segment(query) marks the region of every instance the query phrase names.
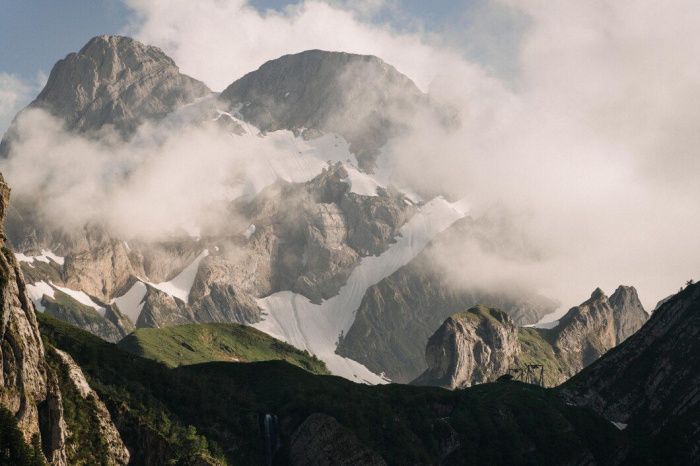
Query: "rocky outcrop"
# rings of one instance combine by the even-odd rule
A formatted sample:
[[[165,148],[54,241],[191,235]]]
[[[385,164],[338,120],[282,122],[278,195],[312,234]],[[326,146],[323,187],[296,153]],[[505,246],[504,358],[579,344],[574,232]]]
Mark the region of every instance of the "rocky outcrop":
[[[277,291],[290,290],[304,295],[315,302],[334,296],[362,257],[372,254],[380,254],[387,249],[403,225],[415,212],[415,207],[406,201],[401,193],[384,191],[374,196],[362,196],[352,192],[347,182],[348,174],[343,165],[339,163],[329,167],[316,177],[305,183],[278,182],[264,190],[252,200],[240,203],[236,208],[256,229],[242,251],[256,261],[244,260],[239,263],[249,267],[255,263],[257,289],[246,288],[245,283],[241,283],[243,290],[258,296],[265,296]],[[241,280],[234,274],[229,277],[235,283]]]
[[[301,466],[361,465],[374,466],[383,466],[387,464],[380,455],[363,445],[352,431],[344,427],[333,417],[320,413],[316,413],[309,416],[298,428],[293,434],[290,442],[289,453],[290,464]]]
[[[597,359],[609,350],[619,344],[636,331],[646,322],[648,315],[639,301],[636,291],[633,287],[620,286],[609,299],[598,287],[592,294],[590,299],[578,306],[573,308],[559,321],[559,325],[552,330],[550,338],[560,357],[564,359],[573,372],[577,372]]]
[[[507,314],[502,311],[481,306],[476,306],[464,312],[456,314],[447,319],[429,340],[426,349],[426,358],[429,369],[413,383],[420,385],[431,384],[455,388],[461,388],[494,380],[504,373],[514,364],[518,351],[517,329]]]
[[[613,320],[616,332],[616,346],[623,342],[641,328],[648,319],[649,315],[643,307],[634,287],[621,285],[616,290],[609,298],[609,302],[613,310]]]
[[[65,431],[60,403],[60,393],[56,388],[55,377],[46,363],[44,349],[31,300],[27,295],[23,276],[12,252],[5,244],[4,232],[2,226],[8,206],[10,191],[0,175],[0,294],[2,314],[2,326],[0,336],[0,362],[2,366],[0,373],[0,404],[14,414],[28,444],[36,437],[40,440],[45,457],[50,460],[52,465],[66,465],[66,460],[63,439]]]
[[[285,129],[301,132],[305,137],[314,137],[323,132],[332,132],[343,136],[350,144],[350,149],[356,155],[361,168],[371,170],[374,166],[379,150],[392,134],[396,133],[418,106],[427,104],[427,98],[411,80],[377,57],[319,50],[309,50],[270,61],[233,83],[221,93],[220,100],[262,131]]]
[[[570,380],[559,389],[568,403],[589,407],[611,421],[650,440],[646,445],[647,450],[637,453],[643,457],[646,452],[673,464],[697,464],[700,458],[700,357],[700,284],[691,284],[661,305],[642,328],[617,347]]]
[[[414,259],[393,274],[367,290],[351,327],[341,340],[337,350],[338,354],[359,361],[375,373],[385,373],[392,381],[407,383],[413,380],[426,370],[425,345],[429,338],[444,321],[453,314],[481,303],[494,308],[502,309],[510,315],[516,325],[534,324],[543,316],[555,310],[558,303],[528,290],[489,289],[475,285],[456,284],[450,273],[439,266],[436,257],[442,257],[444,251],[461,251],[460,244],[470,240],[476,231],[474,219],[466,218],[457,222],[433,240],[429,246]]]
[[[420,385],[435,385],[450,388],[460,388],[496,380],[511,370],[521,370],[530,364],[543,365],[543,383],[549,386],[558,385],[583,369],[642,327],[647,317],[633,287],[620,286],[609,300],[600,289],[596,289],[589,300],[571,309],[554,329],[517,327],[506,313],[499,310],[478,306],[452,316],[429,338],[425,354],[428,369],[412,383]]]
[[[82,371],[69,354],[56,348],[52,348],[59,359],[67,377],[82,399],[86,401],[91,413],[82,413],[82,415],[94,419],[96,432],[95,433],[104,447],[104,454],[99,458],[102,464],[112,466],[129,464],[130,455],[117,429],[113,423],[109,412],[104,404],[88,383]],[[87,448],[87,445],[82,445],[82,448]]]

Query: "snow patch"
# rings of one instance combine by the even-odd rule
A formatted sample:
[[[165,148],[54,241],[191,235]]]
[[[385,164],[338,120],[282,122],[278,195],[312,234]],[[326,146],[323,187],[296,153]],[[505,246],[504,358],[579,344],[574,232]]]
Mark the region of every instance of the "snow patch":
[[[620,430],[622,430],[626,429],[627,425],[626,423],[617,422],[615,421],[611,421],[612,424]]]
[[[120,312],[128,317],[135,326],[144,304],[143,301],[146,295],[147,287],[143,282],[137,280],[125,294],[112,300],[112,303],[116,304]]]
[[[35,303],[35,308],[41,312],[45,311],[45,308],[41,302],[44,295],[54,298],[55,290],[47,282],[42,281],[31,284],[27,284],[26,288],[31,300]]]
[[[253,326],[300,349],[309,351],[324,361],[332,373],[355,381],[374,384],[387,383],[387,379],[372,372],[358,362],[342,357],[335,353],[339,337],[347,333],[355,318],[355,314],[368,288],[390,275],[417,256],[435,236],[466,215],[466,206],[460,203],[450,203],[442,198],[435,198],[423,206],[401,229],[397,241],[379,256],[364,256],[337,295],[319,304],[314,304],[302,295],[287,291],[279,292],[258,300],[258,304],[266,311],[264,319]]]
[[[348,181],[350,185],[350,192],[365,196],[377,196],[377,189],[383,186],[375,179],[371,176],[345,164],[345,168],[348,173]]]
[[[58,290],[64,293],[83,305],[90,307],[96,310],[103,318],[107,310],[98,304],[88,295],[82,291],[79,291],[59,286],[49,282],[40,281],[35,283],[26,285],[27,292],[34,303],[37,310],[42,312],[46,309],[41,302],[44,295],[55,299],[55,291]]]
[[[244,235],[246,239],[250,239],[250,237],[254,234],[256,230],[256,226],[253,224],[251,224],[245,231],[243,234]]]
[[[200,262],[207,256],[209,255],[209,251],[205,249],[196,259],[174,278],[168,282],[156,283],[158,284],[148,283],[153,287],[173,297],[181,300],[182,302],[187,303],[191,289],[194,283]]]
[[[43,262],[48,264],[52,261],[59,265],[64,266],[65,258],[55,254],[50,250],[42,249],[40,255],[34,256],[28,256],[24,254],[20,253],[15,253],[16,260],[20,262],[25,262],[30,264],[36,261]]]

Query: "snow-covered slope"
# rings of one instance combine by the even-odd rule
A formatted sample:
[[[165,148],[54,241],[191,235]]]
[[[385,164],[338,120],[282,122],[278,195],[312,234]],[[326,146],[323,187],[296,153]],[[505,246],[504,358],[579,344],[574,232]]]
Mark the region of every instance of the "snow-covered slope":
[[[209,254],[209,250],[204,250],[197,258],[175,277],[170,281],[159,283],[149,283],[149,285],[186,303],[188,300],[190,291],[192,287],[201,261]]]
[[[254,325],[258,329],[314,354],[325,362],[333,373],[352,380],[369,383],[386,383],[387,379],[373,373],[357,362],[340,356],[335,353],[339,338],[352,326],[356,311],[367,289],[391,274],[414,258],[428,243],[437,234],[465,215],[467,209],[460,203],[450,203],[441,198],[436,198],[424,205],[420,210],[401,230],[401,237],[382,255],[365,257],[352,273],[338,295],[317,305],[312,303],[306,297],[287,291],[277,293],[257,301],[266,312],[264,320]]]
[[[60,265],[64,265],[64,257],[59,256],[55,254],[50,250],[42,249],[40,255],[34,256],[30,256],[20,253],[15,254],[17,261],[21,262],[25,262],[30,264],[36,261],[47,263],[51,260]]]
[[[36,283],[27,285],[27,290],[38,311],[43,311],[44,307],[41,302],[44,295],[53,298],[56,290],[60,291],[64,293],[81,304],[92,308],[104,317],[106,310],[104,307],[98,304],[88,295],[84,291],[75,290],[57,285],[53,283],[41,281]]]

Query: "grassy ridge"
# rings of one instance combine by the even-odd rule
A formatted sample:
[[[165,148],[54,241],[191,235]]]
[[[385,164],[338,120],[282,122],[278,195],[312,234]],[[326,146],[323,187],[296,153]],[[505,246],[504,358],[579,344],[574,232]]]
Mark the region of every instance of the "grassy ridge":
[[[274,360],[282,360],[316,374],[330,374],[323,362],[308,353],[276,339],[254,328],[236,324],[213,324],[194,324],[157,328],[144,328],[136,330],[118,343],[119,347],[133,354],[160,362],[170,367],[175,367],[217,361],[240,362],[252,362]]]

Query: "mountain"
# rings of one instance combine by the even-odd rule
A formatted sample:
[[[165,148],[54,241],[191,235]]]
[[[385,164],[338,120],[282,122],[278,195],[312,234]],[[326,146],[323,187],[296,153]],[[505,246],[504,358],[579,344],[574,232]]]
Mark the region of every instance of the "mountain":
[[[71,53],[54,66],[43,89],[28,108],[41,108],[64,120],[67,130],[80,133],[91,133],[112,126],[123,138],[131,135],[141,123],[160,119],[179,107],[212,93],[205,84],[181,73],[171,58],[155,47],[145,45],[128,37],[103,35],[93,38],[78,53]],[[15,134],[11,127],[3,141],[0,154],[7,157],[10,141]]]
[[[319,50],[309,50],[297,54],[287,55],[268,62],[234,82],[221,93],[220,100],[262,131],[285,129],[296,131],[307,137],[312,137],[320,132],[331,132],[343,136],[350,144],[350,150],[356,155],[360,168],[370,171],[374,166],[380,149],[391,135],[395,134],[418,108],[427,104],[427,98],[411,80],[377,57]]]
[[[317,374],[329,374],[325,364],[314,357],[251,327],[234,324],[192,324],[158,328],[146,328],[138,329],[120,341],[118,347],[134,354],[160,362],[171,367],[217,361],[249,362],[275,360],[282,360]]]
[[[641,329],[563,385],[560,390],[567,403],[589,408],[621,426],[632,437],[644,439],[632,460],[637,463],[658,461],[668,464],[697,464],[700,459],[700,349],[700,284],[691,284],[677,294],[665,300]]]
[[[432,385],[457,388],[493,381],[515,369],[525,369],[526,365],[538,364],[543,366],[543,381],[545,385],[552,386],[563,382],[599,358],[609,350],[622,342],[645,324],[648,317],[641,304],[633,287],[619,286],[609,299],[599,288],[595,290],[588,301],[569,310],[554,328],[517,327],[507,313],[480,305],[449,317],[429,339],[424,353],[428,369],[412,383],[420,385]]]
[[[376,373],[384,373],[394,381],[408,383],[426,370],[425,345],[429,338],[447,317],[459,311],[482,303],[505,310],[517,325],[533,324],[556,309],[558,303],[527,290],[488,289],[477,285],[456,284],[448,272],[436,264],[446,251],[459,251],[463,243],[473,240],[481,230],[477,221],[468,217],[457,221],[439,235],[415,258],[392,274],[367,290],[357,311],[353,324],[340,341],[337,350],[338,354],[357,360]]]
[[[457,232],[449,247],[476,235],[463,206],[440,197],[425,199],[402,192],[379,174],[369,173],[381,148],[392,135],[398,135],[416,111],[437,111],[409,79],[376,57],[313,50],[273,60],[231,84],[218,98],[202,84],[180,73],[175,63],[160,50],[121,36],[99,36],[55,65],[45,88],[28,108],[43,108],[63,119],[68,131],[109,144],[125,144],[143,122],[166,133],[176,127],[207,126],[235,151],[240,147],[257,149],[223,188],[224,196],[201,208],[203,221],[183,217],[181,227],[148,238],[125,234],[99,219],[69,228],[45,217],[45,198],[33,190],[14,200],[6,231],[27,281],[27,289],[37,309],[115,343],[136,329],[200,323],[238,323],[250,325],[321,358],[335,374],[367,382],[410,381],[426,369],[423,354],[425,342],[447,316],[480,302],[507,310],[519,324],[534,323],[557,306],[551,301],[528,290],[448,285],[440,273],[426,267],[431,257],[416,258],[442,231]],[[462,218],[467,227],[450,227]],[[21,137],[14,128],[6,138]],[[113,126],[123,138],[109,134]],[[481,226],[478,236],[490,236]]]

